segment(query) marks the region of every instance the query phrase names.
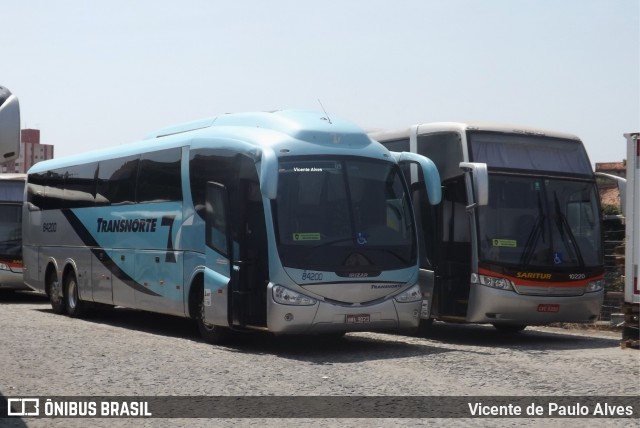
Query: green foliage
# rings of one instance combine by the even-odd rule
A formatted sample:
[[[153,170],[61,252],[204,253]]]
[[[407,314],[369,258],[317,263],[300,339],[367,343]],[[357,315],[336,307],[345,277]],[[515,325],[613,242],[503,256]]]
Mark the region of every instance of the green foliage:
[[[604,215],[618,215],[622,214],[620,207],[616,205],[608,204],[603,204],[602,207],[602,211]]]

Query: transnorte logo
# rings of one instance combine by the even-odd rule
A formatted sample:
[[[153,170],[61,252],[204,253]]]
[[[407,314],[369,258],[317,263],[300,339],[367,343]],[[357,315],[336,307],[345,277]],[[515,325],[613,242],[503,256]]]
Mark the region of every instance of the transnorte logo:
[[[121,232],[119,233],[128,232],[155,232],[158,219],[156,218],[123,219],[113,220],[106,220],[102,218],[97,218],[97,232]]]

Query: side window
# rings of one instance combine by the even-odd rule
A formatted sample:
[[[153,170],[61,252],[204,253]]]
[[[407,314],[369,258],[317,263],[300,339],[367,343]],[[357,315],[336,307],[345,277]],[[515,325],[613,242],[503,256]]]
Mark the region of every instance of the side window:
[[[137,202],[149,202],[182,201],[181,172],[181,148],[176,149],[165,150],[143,154],[140,160],[136,196]]]
[[[210,182],[206,184],[206,234],[206,244],[224,256],[229,256],[228,225],[228,196],[226,188],[222,184]]]
[[[388,150],[396,152],[404,152],[402,151],[408,152],[410,151],[410,147],[409,140],[407,137],[406,139],[396,140],[392,140],[384,142],[383,144]]]
[[[48,171],[45,189],[45,201],[43,209],[59,209],[64,208],[64,204],[63,193],[66,170],[62,169],[56,170]]]
[[[129,157],[108,160],[99,162],[98,178],[95,199],[97,205],[118,205],[132,203],[135,201],[135,184],[137,176],[139,160],[139,156],[131,156]]]
[[[443,183],[442,221],[443,235],[444,242],[470,242],[470,233],[468,217],[466,210],[466,192],[464,174],[458,178],[449,180]]]
[[[463,156],[461,139],[458,133],[452,132],[424,135],[419,135],[417,141],[418,153],[431,159],[437,167],[442,181],[462,175],[463,171],[459,167],[459,163],[463,160]]]
[[[10,181],[8,180],[3,182],[2,188],[0,188],[0,201],[14,201],[19,202],[23,200],[24,187],[24,183],[19,181]]]
[[[96,188],[96,181],[97,163],[70,167],[66,170],[63,196],[65,207],[70,208],[88,207],[94,205],[94,200]]]
[[[198,215],[204,220],[205,216],[205,205],[206,185],[208,181],[226,184],[235,176],[234,171],[234,153],[219,150],[203,149],[191,151],[189,165],[189,179],[193,205]]]
[[[27,203],[36,208],[43,209],[45,204],[44,197],[44,191],[46,184],[46,173],[36,173],[28,175],[27,196]]]

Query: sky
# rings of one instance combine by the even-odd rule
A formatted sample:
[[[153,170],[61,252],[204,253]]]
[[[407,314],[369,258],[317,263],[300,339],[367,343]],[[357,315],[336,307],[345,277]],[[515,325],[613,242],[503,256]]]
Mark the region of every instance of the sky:
[[[231,112],[264,111],[294,108],[321,110],[319,99],[329,115],[352,121],[364,129],[394,129],[433,121],[484,121],[525,125],[576,134],[583,140],[592,163],[620,161],[626,156],[623,132],[640,131],[640,0],[316,0],[110,0],[97,2],[77,0],[7,0],[1,6],[3,41],[0,60],[0,83],[20,99],[22,128],[41,129],[41,144],[54,144],[56,157],[134,142],[161,127]]]

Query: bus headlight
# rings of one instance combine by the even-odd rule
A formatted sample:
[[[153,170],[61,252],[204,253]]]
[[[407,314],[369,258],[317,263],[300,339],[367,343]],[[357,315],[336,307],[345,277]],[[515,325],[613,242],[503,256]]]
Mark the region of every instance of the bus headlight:
[[[508,290],[513,291],[514,287],[512,281],[505,278],[501,278],[471,273],[471,283],[484,285],[493,288],[504,290]]]
[[[0,270],[10,270],[9,266],[8,265],[4,263],[0,263]]]
[[[419,284],[415,284],[414,286],[396,296],[395,300],[401,303],[415,302],[416,301],[422,300],[422,296]]]
[[[307,306],[316,304],[318,302],[312,298],[293,291],[279,285],[277,285],[272,288],[273,299],[278,303],[286,305]]]
[[[586,287],[585,292],[595,292],[600,291],[604,288],[605,282],[604,278],[599,280],[597,280],[589,282]]]

